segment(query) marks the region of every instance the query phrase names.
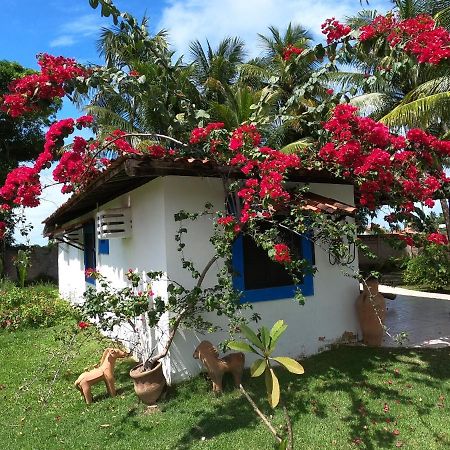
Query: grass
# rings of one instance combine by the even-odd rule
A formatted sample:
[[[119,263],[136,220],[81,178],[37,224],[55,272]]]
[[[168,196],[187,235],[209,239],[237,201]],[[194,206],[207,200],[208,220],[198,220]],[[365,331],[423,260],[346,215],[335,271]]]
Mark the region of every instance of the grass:
[[[0,407],[2,411],[0,425],[1,448],[5,450],[20,449],[186,449],[273,449],[271,436],[255,416],[251,408],[228,383],[225,394],[218,398],[213,396],[209,383],[203,376],[171,388],[157,410],[150,413],[137,401],[128,373],[133,361],[119,361],[115,369],[119,395],[115,398],[106,397],[104,385],[94,386],[94,404],[86,406],[72,383],[84,368],[97,362],[105,345],[86,337],[89,333],[80,333],[71,352],[64,356],[67,345],[55,340],[55,335],[69,336],[65,329],[59,326],[47,329],[30,329],[14,332],[0,331]],[[360,347],[342,347],[304,360],[305,376],[295,376],[279,371],[281,385],[285,387],[282,396],[291,412],[296,442],[295,449],[381,449],[385,448],[432,449],[450,448],[449,412],[450,384],[450,355],[448,349],[372,349]],[[265,400],[262,379],[249,379],[248,373],[243,382],[267,414],[272,413]],[[280,416],[278,411],[274,420],[280,425]],[[58,375],[53,384],[54,374],[59,370]]]

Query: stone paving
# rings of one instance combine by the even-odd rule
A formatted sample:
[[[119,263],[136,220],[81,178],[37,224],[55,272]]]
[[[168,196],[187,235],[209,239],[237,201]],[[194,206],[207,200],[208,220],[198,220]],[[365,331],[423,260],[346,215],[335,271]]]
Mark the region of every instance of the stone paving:
[[[393,336],[404,331],[408,333],[408,339],[402,346],[415,347],[450,347],[450,295],[415,291],[387,286],[380,285],[380,292],[385,293],[394,293],[398,296],[393,300],[386,299],[387,314],[386,317],[386,324],[389,333]],[[399,344],[386,335],[383,346],[398,346]]]

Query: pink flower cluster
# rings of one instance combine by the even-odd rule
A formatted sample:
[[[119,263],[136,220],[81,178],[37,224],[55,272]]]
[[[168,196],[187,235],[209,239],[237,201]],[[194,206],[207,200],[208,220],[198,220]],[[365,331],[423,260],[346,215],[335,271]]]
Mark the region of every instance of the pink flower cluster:
[[[295,55],[299,55],[305,50],[301,48],[299,48],[291,44],[290,44],[286,46],[283,51],[283,60],[287,61],[290,60],[291,56],[295,54]]]
[[[437,25],[434,19],[428,15],[425,14],[403,20],[399,20],[394,16],[390,15],[386,16],[377,16],[372,23],[361,28],[361,33],[358,39],[362,42],[382,36],[384,36],[391,47],[399,47],[416,56],[419,63],[428,63],[434,65],[439,64],[442,60],[450,57],[450,32],[443,27]]]
[[[1,109],[9,114],[13,117],[17,117],[37,109],[40,103],[50,101],[56,97],[63,97],[65,94],[64,83],[77,77],[87,75],[87,71],[76,63],[74,59],[42,54],[38,56],[38,62],[41,68],[41,73],[28,75],[12,82],[9,86],[10,94],[5,95],[2,100]]]
[[[331,19],[327,19],[321,26],[322,32],[327,38],[327,43],[330,44],[339,40],[348,35],[351,31],[351,27],[346,25],[342,24],[333,17]]]
[[[219,130],[224,128],[224,123],[220,122],[209,123],[206,127],[199,127],[192,130],[190,140],[190,144],[196,144],[206,142],[211,132],[215,130]]]
[[[256,147],[260,144],[261,140],[261,136],[256,127],[253,125],[244,124],[234,130],[231,137],[229,144],[229,150],[236,151],[240,149],[246,144],[250,145],[252,147]]]
[[[441,141],[421,130],[413,129],[407,133],[406,138],[392,134],[386,126],[369,118],[357,116],[357,107],[346,104],[337,105],[331,118],[324,124],[324,128],[330,132],[331,140],[320,149],[318,156],[326,162],[336,164],[345,176],[354,176],[360,192],[360,204],[374,210],[378,204],[377,199],[394,192],[398,193],[400,198],[404,199],[403,209],[407,212],[411,211],[413,202],[422,201],[429,205],[433,203],[432,199],[448,180],[439,165],[435,164],[436,158],[450,158],[450,141]]]
[[[55,150],[63,145],[65,136],[66,137],[73,133],[75,127],[81,127],[90,126],[94,120],[91,116],[84,116],[77,120],[71,119],[65,119],[51,125],[46,134],[44,148],[32,167],[22,166],[15,168],[7,175],[4,186],[0,188],[0,196],[5,200],[14,204],[30,207],[34,207],[39,205],[39,197],[42,191],[39,174],[42,169],[48,166],[55,158]],[[66,184],[69,183],[79,182],[85,175],[84,155],[87,147],[87,143],[82,137],[76,137],[71,150],[64,153],[60,161],[53,174],[56,181],[59,181]],[[88,173],[93,177],[94,171]]]

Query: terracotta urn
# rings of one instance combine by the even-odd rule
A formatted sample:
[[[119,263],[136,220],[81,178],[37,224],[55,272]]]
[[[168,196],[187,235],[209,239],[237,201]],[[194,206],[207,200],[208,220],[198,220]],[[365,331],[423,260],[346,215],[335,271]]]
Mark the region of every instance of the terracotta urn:
[[[166,383],[166,381],[162,369],[162,364],[160,361],[152,370],[142,371],[143,364],[139,364],[130,371],[130,377],[133,379],[135,392],[141,401],[145,404],[150,405],[155,404],[158,399],[161,395]]]
[[[377,279],[372,278],[367,280],[364,284],[363,292],[359,296],[356,302],[356,308],[359,321],[362,332],[364,344],[371,346],[381,346],[382,343],[384,330],[382,325],[384,323],[386,312],[385,298],[379,293],[378,288],[379,283]]]

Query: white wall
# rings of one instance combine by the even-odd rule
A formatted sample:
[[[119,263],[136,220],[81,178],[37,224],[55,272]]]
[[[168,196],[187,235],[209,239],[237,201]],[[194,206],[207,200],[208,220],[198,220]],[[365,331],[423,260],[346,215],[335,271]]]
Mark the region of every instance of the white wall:
[[[359,293],[359,284],[355,279],[345,276],[343,272],[351,273],[355,270],[343,269],[339,266],[330,265],[327,252],[317,247],[315,251],[317,272],[314,278],[314,295],[307,298],[305,306],[301,306],[292,299],[285,299],[253,303],[253,311],[262,315],[262,320],[257,326],[265,325],[271,327],[277,320],[282,319],[289,325],[284,337],[279,342],[278,351],[280,355],[299,357],[315,353],[341,337],[345,331],[356,333],[358,329],[354,303]],[[222,186],[220,180],[180,177],[166,177],[165,200],[166,207],[167,257],[169,272],[174,278],[188,284],[193,284],[186,271],[181,268],[173,236],[177,227],[173,221],[173,213],[183,209],[190,211],[199,211],[207,200],[220,208],[224,202]],[[216,344],[225,339],[226,333],[209,334],[205,336],[189,331],[178,332],[171,351],[172,380],[177,381],[195,375],[200,367],[197,361],[192,358],[193,351],[201,340],[207,339]],[[212,233],[212,223],[206,219],[191,225],[184,223],[188,229],[187,240],[189,244],[186,248],[185,254],[196,262],[196,267],[202,268],[213,254],[213,249],[207,238]],[[352,186],[338,185],[311,184],[311,191],[321,195],[328,196],[353,205],[353,190]],[[211,315],[212,319],[226,328],[224,321]],[[214,280],[214,270],[207,280],[206,285]],[[255,358],[247,355],[247,364]],[[358,268],[358,262],[354,261],[353,266]]]
[[[173,215],[183,209],[189,212],[201,211],[206,201],[212,202],[217,210],[224,207],[224,196],[221,180],[209,178],[168,176],[159,178],[100,207],[104,209],[131,206],[133,223],[132,236],[125,239],[110,239],[110,255],[98,255],[97,268],[117,286],[124,285],[124,272],[130,268],[143,271],[162,270],[175,280],[186,286],[192,286],[195,282],[187,271],[182,268],[174,236],[179,226],[174,220]],[[315,252],[317,272],[314,278],[314,295],[307,298],[305,306],[301,306],[291,299],[285,299],[254,303],[252,309],[263,317],[259,325],[272,326],[276,320],[283,319],[289,326],[279,343],[278,354],[296,357],[313,354],[341,337],[345,331],[357,333],[358,327],[354,304],[359,292],[359,283],[352,278],[344,275],[340,266],[330,265],[327,252],[317,247]],[[207,339],[217,344],[226,337],[225,333],[210,334],[206,337],[190,331],[180,331],[176,337],[165,365],[166,377],[175,382],[188,378],[198,373],[200,369],[198,362],[191,357],[200,340]],[[213,249],[209,241],[212,230],[211,218],[205,217],[192,223],[184,222],[187,229],[185,256],[194,260],[196,267],[202,269],[213,255]],[[83,253],[74,249],[64,250],[64,246],[60,246],[60,289],[62,294],[72,298],[84,288]],[[311,191],[353,205],[353,190],[352,186],[317,184],[311,184]],[[168,333],[168,318],[164,317],[156,335],[144,327],[145,345],[149,348],[159,341],[160,335]],[[217,261],[205,280],[204,286],[214,283],[215,275],[221,264]],[[156,293],[164,296],[167,283],[161,282],[152,288]],[[211,315],[225,330],[226,324]],[[252,358],[247,356],[247,363],[251,363]],[[89,214],[94,217],[95,211]]]

